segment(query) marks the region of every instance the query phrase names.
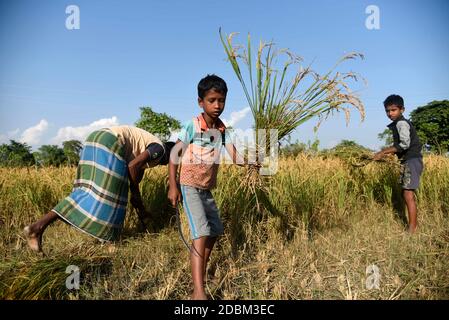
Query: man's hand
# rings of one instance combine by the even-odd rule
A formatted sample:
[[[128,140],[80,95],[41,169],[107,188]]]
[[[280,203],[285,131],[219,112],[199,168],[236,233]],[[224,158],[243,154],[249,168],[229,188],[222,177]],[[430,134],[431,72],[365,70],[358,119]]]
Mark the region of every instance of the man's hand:
[[[178,202],[179,202],[183,199],[182,198],[181,194],[177,186],[172,186],[169,188],[168,197],[168,198],[173,207],[176,207]]]
[[[144,212],[145,210],[140,194],[138,194],[132,193],[131,196],[130,201],[133,207],[137,210]]]
[[[142,230],[146,230],[146,226],[145,219],[151,216],[150,215],[147,211],[146,211],[141,198],[140,194],[137,194],[133,193],[132,192],[130,201],[132,205],[135,209],[141,224]]]
[[[130,201],[132,205],[137,211],[139,217],[141,218],[149,216],[148,212],[146,210],[142,200],[140,194],[137,195],[132,193]]]

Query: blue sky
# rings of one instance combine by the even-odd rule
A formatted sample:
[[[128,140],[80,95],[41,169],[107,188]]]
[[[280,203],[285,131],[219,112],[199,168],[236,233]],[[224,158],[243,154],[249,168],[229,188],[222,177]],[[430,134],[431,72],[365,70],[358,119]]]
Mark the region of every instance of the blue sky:
[[[199,80],[208,73],[215,73],[227,80],[229,91],[224,118],[235,122],[234,127],[244,129],[251,127],[251,115],[243,111],[247,106],[242,90],[225,56],[218,34],[219,26],[226,32],[240,32],[239,40],[244,41],[249,31],[253,40],[273,40],[280,47],[286,47],[303,57],[307,65],[312,59],[315,70],[326,72],[345,52],[356,51],[365,54],[365,61],[349,61],[343,69],[360,73],[369,83],[359,91],[366,108],[366,119],[362,124],[354,112],[350,125],[346,127],[343,114],[335,116],[323,124],[317,133],[313,131],[315,120],[299,127],[292,138],[306,142],[318,137],[322,148],[331,147],[343,139],[350,139],[372,148],[382,145],[376,138],[388,123],[381,104],[387,94],[398,93],[405,98],[407,112],[432,100],[449,99],[449,1],[329,1],[183,1],[79,1],[33,1],[13,0],[0,3],[0,143],[15,139],[27,142],[36,148],[42,144],[58,143],[65,139],[81,137],[95,127],[113,124],[132,124],[139,118],[139,106],[152,106],[155,111],[168,113],[183,122],[198,113],[196,86]],[[380,30],[369,30],[364,26],[368,15],[364,12],[368,5],[377,5],[380,11]],[[80,30],[68,30],[65,26],[68,5],[78,5],[80,12]]]

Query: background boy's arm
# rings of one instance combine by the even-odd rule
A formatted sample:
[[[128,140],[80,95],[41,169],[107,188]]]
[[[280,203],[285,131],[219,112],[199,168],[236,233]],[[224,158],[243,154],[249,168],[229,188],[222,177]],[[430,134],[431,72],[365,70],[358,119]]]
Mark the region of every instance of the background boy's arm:
[[[177,175],[179,164],[180,159],[185,149],[186,145],[179,140],[178,140],[175,145],[172,149],[169,161],[169,188],[168,197],[173,207],[176,207],[177,203],[182,200],[181,194],[178,187]]]
[[[378,152],[374,155],[373,160],[379,160],[383,158],[385,156],[389,154],[394,154],[398,152],[398,150],[393,146],[385,148]]]
[[[385,156],[385,155],[398,153],[407,150],[410,146],[410,140],[411,142],[410,134],[410,126],[406,121],[402,120],[403,121],[398,121],[396,125],[398,131],[399,137],[399,141],[394,143],[394,145],[386,148],[382,150],[375,154],[373,159],[375,160],[379,160]]]

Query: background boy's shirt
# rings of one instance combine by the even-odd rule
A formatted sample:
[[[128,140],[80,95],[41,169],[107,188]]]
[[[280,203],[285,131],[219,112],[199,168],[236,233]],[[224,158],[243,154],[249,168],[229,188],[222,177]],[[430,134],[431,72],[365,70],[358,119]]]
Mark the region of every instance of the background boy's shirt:
[[[180,184],[208,190],[213,189],[216,185],[216,179],[218,172],[221,151],[221,147],[226,143],[230,143],[231,140],[222,121],[218,118],[215,129],[209,129],[205,120],[202,114],[200,115],[185,123],[179,135],[178,139],[188,146],[182,157],[180,176]]]
[[[403,116],[397,120],[389,124],[388,127],[392,131],[393,135],[393,146],[398,150],[397,155],[399,159],[403,162],[409,159],[414,158],[422,158],[421,150],[422,146],[419,140],[419,138],[414,127],[409,120],[406,120]]]

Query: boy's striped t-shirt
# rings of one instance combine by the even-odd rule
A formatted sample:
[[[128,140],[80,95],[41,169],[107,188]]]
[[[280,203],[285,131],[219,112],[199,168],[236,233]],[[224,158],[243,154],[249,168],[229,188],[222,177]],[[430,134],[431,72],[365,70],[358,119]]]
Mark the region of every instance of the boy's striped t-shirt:
[[[216,185],[216,180],[220,160],[221,148],[224,144],[230,142],[231,140],[222,121],[218,118],[215,128],[208,128],[207,124],[202,114],[196,117],[184,124],[178,138],[181,141],[187,146],[182,158],[180,176],[180,184],[186,185],[202,189],[213,189]]]

